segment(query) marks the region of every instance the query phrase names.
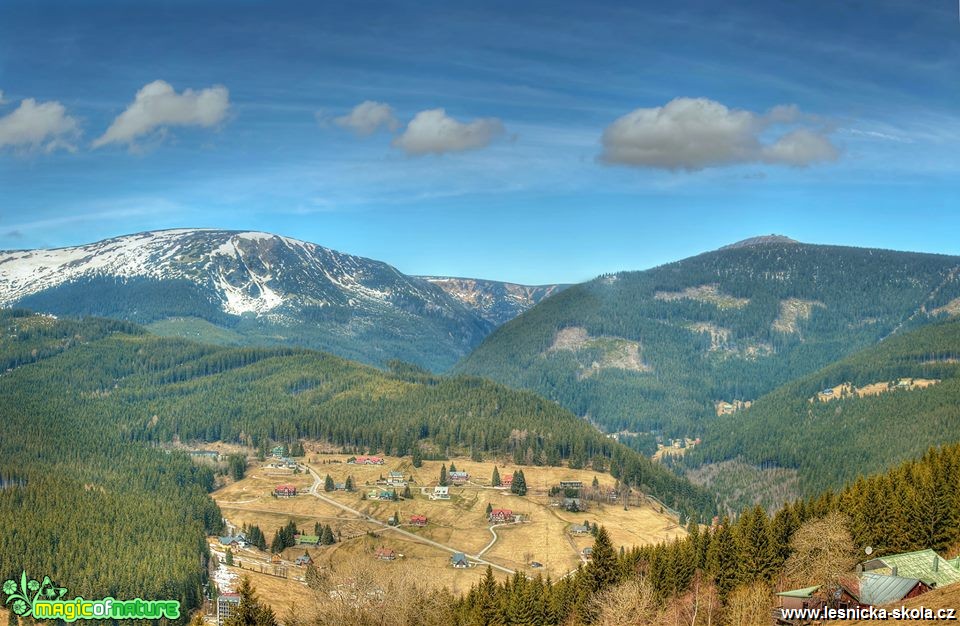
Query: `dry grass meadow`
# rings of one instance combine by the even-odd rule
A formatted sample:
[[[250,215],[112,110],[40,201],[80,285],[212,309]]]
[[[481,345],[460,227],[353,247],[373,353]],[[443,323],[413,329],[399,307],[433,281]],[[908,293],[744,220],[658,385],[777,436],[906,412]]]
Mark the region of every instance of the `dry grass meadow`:
[[[522,522],[495,528],[498,540],[481,556],[508,569],[560,577],[581,564],[580,550],[592,544],[591,536],[572,537],[567,530],[572,524],[598,523],[606,527],[615,546],[631,546],[666,541],[685,534],[674,519],[649,503],[625,508],[619,503],[590,504],[589,511],[574,514],[554,505],[548,491],[562,480],[579,480],[589,487],[596,476],[603,491],[613,488],[616,481],[608,474],[557,467],[523,467],[529,491],[524,498],[489,486],[495,464],[501,476],[515,472],[512,464],[453,459],[456,469],[470,473],[470,483],[450,487],[451,500],[430,500],[428,495],[439,480],[441,461],[426,461],[416,469],[409,458],[386,457],[384,466],[346,464],[347,455],[322,453],[309,445],[305,461],[322,479],[329,474],[336,483],[352,478],[356,491],[320,493],[381,522],[398,512],[403,529],[472,556],[485,549],[493,538],[486,515],[487,506],[510,509],[522,516]],[[483,576],[484,566],[456,569],[449,565],[450,552],[417,541],[353,515],[308,494],[286,499],[273,498],[272,491],[277,484],[294,484],[304,493],[314,481],[310,474],[276,470],[254,462],[244,479],[226,486],[212,494],[229,522],[237,526],[258,524],[270,540],[278,528],[291,519],[310,534],[315,522],[328,523],[343,540],[333,546],[307,547],[316,564],[334,580],[352,578],[358,566],[372,576],[395,577],[413,571],[417,581],[463,593]],[[313,594],[301,582],[260,575],[253,581],[262,594],[281,616],[294,601],[300,607]],[[410,479],[411,499],[394,502],[364,499],[362,495],[375,487],[378,480],[394,469]],[[394,561],[378,561],[374,552],[381,547],[392,549],[403,556]],[[426,515],[429,523],[423,529],[408,525],[413,514]],[[285,549],[283,560],[290,561],[303,554],[304,546]],[[292,588],[283,594],[276,591],[277,586]],[[265,564],[269,555],[259,554]],[[299,567],[289,566],[299,576]],[[533,569],[532,561],[543,565]]]

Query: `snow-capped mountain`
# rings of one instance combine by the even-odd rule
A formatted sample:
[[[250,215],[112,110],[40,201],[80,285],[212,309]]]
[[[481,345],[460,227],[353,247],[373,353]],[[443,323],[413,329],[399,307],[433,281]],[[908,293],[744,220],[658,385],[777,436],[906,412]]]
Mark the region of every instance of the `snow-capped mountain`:
[[[569,286],[564,284],[531,286],[499,281],[467,278],[427,276],[419,276],[423,279],[436,285],[486,320],[498,326],[511,320],[535,305],[545,298],[559,292]]]
[[[229,331],[228,340],[237,343],[289,343],[320,348],[373,363],[399,358],[443,370],[478,343],[493,327],[435,284],[403,274],[385,263],[332,250],[318,245],[268,233],[201,229],[179,229],[140,233],[69,248],[0,252],[0,306],[20,306],[61,315],[102,315],[158,324],[162,331],[173,334],[198,334],[207,340],[218,333],[203,332],[209,323]]]

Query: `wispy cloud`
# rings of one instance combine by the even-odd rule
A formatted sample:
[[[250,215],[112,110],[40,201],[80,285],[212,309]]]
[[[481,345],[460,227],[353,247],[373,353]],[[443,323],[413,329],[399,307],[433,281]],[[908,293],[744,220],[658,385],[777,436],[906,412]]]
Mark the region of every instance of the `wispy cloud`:
[[[369,136],[382,127],[392,131],[398,130],[400,124],[391,106],[385,103],[368,100],[355,106],[349,114],[334,118],[334,123],[343,128],[351,130],[359,136]]]

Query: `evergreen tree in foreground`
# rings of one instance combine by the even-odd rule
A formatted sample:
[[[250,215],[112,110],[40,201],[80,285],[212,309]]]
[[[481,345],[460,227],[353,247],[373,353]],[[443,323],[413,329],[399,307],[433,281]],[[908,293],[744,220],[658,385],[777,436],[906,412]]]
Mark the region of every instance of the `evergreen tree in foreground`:
[[[244,576],[237,590],[240,596],[240,602],[234,614],[224,622],[224,626],[279,626],[276,618],[270,607],[260,604],[248,576]]]
[[[496,465],[493,470],[491,481],[492,486],[497,487],[501,486],[501,479]]]

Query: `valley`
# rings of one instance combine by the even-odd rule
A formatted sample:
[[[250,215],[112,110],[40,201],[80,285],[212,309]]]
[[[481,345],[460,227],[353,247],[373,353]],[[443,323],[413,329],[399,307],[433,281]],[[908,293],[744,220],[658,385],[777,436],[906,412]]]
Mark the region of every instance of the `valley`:
[[[349,455],[316,452],[314,444],[307,442],[300,473],[271,467],[272,463],[253,461],[244,478],[212,493],[230,527],[238,530],[256,525],[268,534],[292,521],[308,535],[316,523],[329,524],[338,539],[332,546],[299,545],[282,550],[279,560],[251,547],[234,549],[232,573],[285,573],[286,579],[271,581],[274,589],[282,582],[288,592],[268,595],[277,614],[283,615],[292,600],[308,601],[313,592],[304,588],[305,567],[294,564],[297,558],[309,553],[313,564],[339,581],[352,569],[368,569],[374,579],[386,580],[401,572],[415,572],[430,586],[463,594],[481,579],[487,563],[492,565],[498,577],[518,571],[560,579],[588,560],[582,552],[594,543],[590,532],[579,529],[587,524],[603,524],[617,549],[656,544],[687,535],[674,516],[638,493],[616,492],[616,482],[606,473],[564,468],[524,468],[501,463],[472,461],[468,458],[424,462],[417,469],[408,458],[382,457],[383,465],[348,464]],[[452,466],[470,477],[449,487],[449,499],[431,499],[442,468]],[[528,491],[523,497],[511,492],[509,487],[492,487],[490,481],[495,467],[503,478],[523,468]],[[579,512],[568,511],[563,494],[549,494],[562,481],[582,482]],[[404,493],[402,487],[385,484],[385,476],[398,471],[412,495],[382,502],[366,494],[382,489]],[[487,507],[510,510],[518,521],[490,521]],[[277,484],[296,486],[296,497],[273,497]],[[327,475],[338,485],[351,480],[354,491],[323,489]],[[471,565],[462,569],[451,565],[452,553],[463,552]],[[225,548],[212,538],[211,547],[223,559]],[[426,517],[423,527],[410,522],[416,514]],[[387,549],[396,553],[390,560],[377,555]],[[399,514],[400,524],[389,526],[389,517]]]
[[[167,567],[170,593],[192,607],[214,590],[238,589],[245,574],[277,616],[305,607],[336,621],[402,596],[401,611],[469,611],[478,594],[534,593],[551,597],[559,612],[584,610],[582,586],[615,571],[643,571],[664,599],[691,585],[690,571],[703,571],[724,594],[734,592],[702,540],[737,551],[757,569],[736,572],[737,584],[751,584],[783,565],[798,525],[838,511],[851,516],[850,532],[889,552],[916,547],[955,552],[945,517],[893,539],[891,526],[927,514],[902,503],[898,520],[867,521],[853,503],[868,488],[874,503],[904,494],[914,503],[937,498],[952,512],[955,495],[911,462],[955,441],[960,393],[960,322],[946,310],[957,289],[954,257],[871,252],[872,271],[892,272],[894,286],[879,285],[876,299],[845,300],[850,269],[868,267],[861,251],[777,241],[748,243],[643,272],[609,275],[571,288],[502,286],[470,279],[414,278],[378,269],[454,315],[391,296],[354,276],[336,278],[336,289],[356,289],[354,296],[284,285],[267,266],[290,267],[295,249],[297,271],[330,273],[328,250],[262,233],[176,231],[112,241],[104,249],[17,256],[0,266],[0,286],[23,291],[21,262],[44,260],[39,290],[16,301],[59,311],[57,316],[10,308],[0,311],[0,398],[8,407],[8,426],[26,434],[27,443],[0,438],[0,512],[13,510],[28,496],[35,512],[25,518],[48,534],[64,519],[78,538],[97,531],[117,499],[160,490],[191,520],[177,533],[178,515],[173,509],[156,517],[156,540],[136,561],[134,543],[123,541],[111,576],[125,589],[152,588],[143,573]],[[447,342],[465,340],[454,319],[469,320],[486,338],[448,374],[433,374],[421,356],[437,354],[429,319],[443,319]],[[0,541],[0,563],[23,563],[95,586],[81,575],[84,565],[54,566],[54,552]],[[344,298],[350,316],[308,317],[325,297]],[[206,279],[236,270],[254,273],[208,291]],[[50,467],[68,468],[77,478],[56,487],[45,473]],[[375,366],[307,348],[322,336],[322,345]],[[73,432],[83,432],[70,459],[58,456]],[[62,272],[64,257],[72,268],[107,268],[107,274]],[[357,341],[364,326],[397,333]],[[336,261],[362,274],[365,259]],[[361,296],[380,302],[377,314],[365,311]],[[81,317],[93,308],[118,320]],[[87,296],[93,289],[111,296],[99,304]],[[155,255],[123,274],[146,250]],[[951,473],[948,460],[923,460]],[[508,486],[523,475],[524,495]],[[263,545],[246,542],[255,529]],[[248,270],[228,269],[233,258]],[[136,528],[135,515],[120,526]]]

